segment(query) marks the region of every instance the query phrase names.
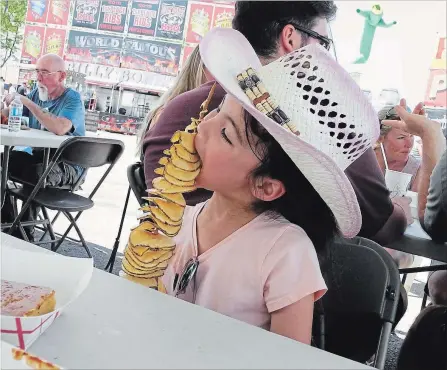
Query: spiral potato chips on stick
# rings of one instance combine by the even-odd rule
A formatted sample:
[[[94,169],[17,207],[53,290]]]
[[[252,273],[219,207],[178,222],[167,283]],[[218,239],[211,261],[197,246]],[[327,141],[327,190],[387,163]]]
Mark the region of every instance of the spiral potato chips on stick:
[[[195,191],[195,180],[199,174],[201,167],[201,162],[195,148],[194,142],[198,126],[208,111],[208,106],[214,93],[215,85],[213,85],[207,98],[202,104],[199,119],[191,118],[191,122],[184,131],[176,131],[171,139],[172,146],[163,152],[164,156],[159,161],[160,167],[153,171],[161,177],[154,178],[152,182],[153,189],[147,190],[150,196],[142,198],[148,202],[140,209],[145,213],[139,218],[142,222],[131,231],[128,243],[124,253],[121,276],[127,279],[154,289],[165,292],[161,279],[175,251],[176,244],[172,238],[179,233],[182,224],[184,211],[186,204],[183,193]]]

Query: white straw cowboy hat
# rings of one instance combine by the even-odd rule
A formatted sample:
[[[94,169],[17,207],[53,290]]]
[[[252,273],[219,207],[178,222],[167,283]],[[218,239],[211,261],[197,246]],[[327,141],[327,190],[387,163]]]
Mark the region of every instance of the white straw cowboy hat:
[[[317,44],[308,45],[285,56],[263,67],[246,38],[238,31],[231,29],[215,28],[207,34],[200,44],[200,53],[206,67],[224,89],[239,101],[246,110],[273,136],[330,208],[335,216],[340,232],[347,237],[353,237],[360,231],[362,219],[357,199],[351,184],[343,171],[376,142],[379,135],[379,125],[376,113],[361,90],[348,74],[332,57],[324,48]]]

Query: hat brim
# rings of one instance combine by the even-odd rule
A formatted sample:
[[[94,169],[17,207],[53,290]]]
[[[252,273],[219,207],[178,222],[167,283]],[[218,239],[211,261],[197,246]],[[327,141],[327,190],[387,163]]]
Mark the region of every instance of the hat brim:
[[[346,237],[350,238],[356,236],[361,229],[362,219],[356,195],[348,178],[332,159],[280,125],[256,109],[239,85],[237,79],[238,74],[250,67],[258,71],[262,66],[252,47],[239,31],[217,28],[209,32],[200,45],[201,57],[206,67],[216,80],[224,89],[228,93],[238,100],[243,107],[247,111],[272,135],[319,194],[332,211],[337,221],[340,232]]]

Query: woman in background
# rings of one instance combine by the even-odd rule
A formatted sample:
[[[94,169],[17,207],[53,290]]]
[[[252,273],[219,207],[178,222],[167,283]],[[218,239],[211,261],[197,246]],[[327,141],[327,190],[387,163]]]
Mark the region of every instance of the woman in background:
[[[381,129],[380,137],[375,149],[376,156],[380,167],[385,175],[386,166],[380,144],[382,144],[386,157],[387,164],[389,169],[395,171],[410,174],[412,175],[408,190],[416,192],[418,191],[418,176],[420,165],[420,160],[411,154],[412,149],[414,145],[414,136],[405,131],[382,124],[382,120],[400,120],[400,119],[396,112],[394,107],[387,107],[379,111],[378,115],[380,123]]]
[[[179,95],[196,88],[213,78],[207,73],[200,56],[199,47],[197,46],[188,58],[176,79],[168,91],[163,94],[155,108],[149,112],[142,127],[139,135],[137,147],[139,156],[143,157],[143,140],[147,131],[155,125],[166,104]]]

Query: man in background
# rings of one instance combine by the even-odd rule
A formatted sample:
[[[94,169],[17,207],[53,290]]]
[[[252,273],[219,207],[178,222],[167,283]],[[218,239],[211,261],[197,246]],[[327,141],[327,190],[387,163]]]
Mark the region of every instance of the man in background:
[[[85,110],[79,93],[70,88],[65,87],[66,70],[64,60],[57,55],[48,54],[41,57],[36,64],[37,86],[28,96],[21,96],[21,101],[24,105],[23,116],[29,117],[29,128],[43,129],[59,135],[85,136]],[[43,173],[43,150],[38,148],[24,147],[15,147],[10,156],[10,176],[27,186],[35,185]],[[60,187],[66,185],[74,185],[82,174],[84,168],[62,162],[56,165],[47,177],[47,186]],[[2,209],[2,222],[13,222],[13,209],[8,197],[6,197],[5,205]],[[23,220],[27,221],[36,220],[38,210],[31,206],[24,215]],[[33,241],[33,227],[25,227],[29,240]],[[16,94],[10,94],[4,99],[7,106],[14,100]],[[1,114],[8,116],[9,112],[6,108]],[[20,231],[16,236],[21,236]]]

